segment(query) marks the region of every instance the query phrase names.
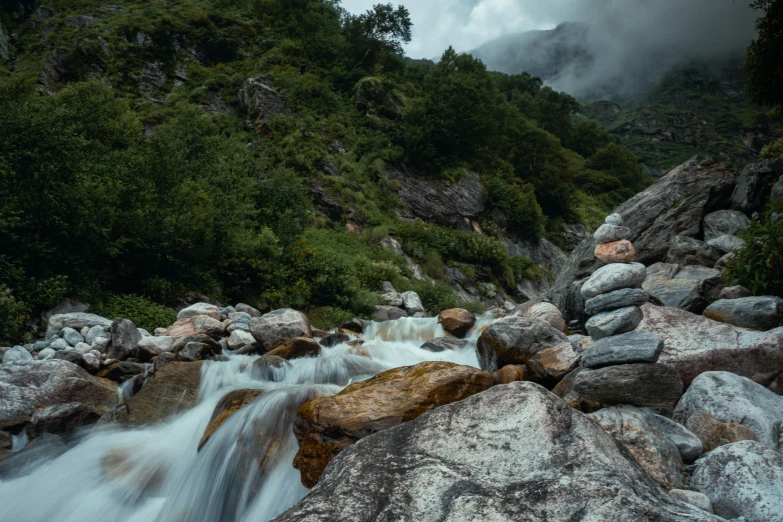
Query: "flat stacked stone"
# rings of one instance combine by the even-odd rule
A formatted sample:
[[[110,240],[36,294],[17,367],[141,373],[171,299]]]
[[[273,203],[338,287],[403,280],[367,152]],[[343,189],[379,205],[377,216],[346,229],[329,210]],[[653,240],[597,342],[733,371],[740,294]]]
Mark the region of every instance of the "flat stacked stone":
[[[591,317],[585,326],[593,341],[582,354],[582,368],[574,383],[575,391],[585,399],[603,404],[625,404],[671,410],[682,391],[682,381],[674,370],[657,362],[664,346],[663,342],[657,335],[647,332],[634,332],[644,317],[640,306],[648,302],[649,294],[641,288],[646,276],[646,266],[635,262],[635,251],[630,239],[631,231],[622,225],[622,216],[613,213],[593,235],[596,241],[595,256],[606,265],[594,272],[581,288],[581,294],[586,299],[585,310]],[[659,390],[667,390],[669,394],[661,394]]]

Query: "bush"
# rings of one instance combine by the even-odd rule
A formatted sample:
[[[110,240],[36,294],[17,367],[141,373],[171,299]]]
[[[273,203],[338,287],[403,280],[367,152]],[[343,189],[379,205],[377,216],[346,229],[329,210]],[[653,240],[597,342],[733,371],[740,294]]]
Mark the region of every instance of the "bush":
[[[427,314],[433,316],[438,314],[444,310],[454,308],[462,308],[467,309],[475,314],[483,313],[483,306],[478,303],[469,303],[459,298],[450,286],[442,282],[426,281],[414,281],[411,288],[420,296],[423,305]]]
[[[28,315],[29,311],[25,304],[16,300],[10,288],[4,285],[0,285],[0,343],[5,344],[11,344],[15,342],[19,339],[21,329]]]
[[[110,319],[120,317],[132,320],[137,327],[153,332],[155,328],[162,327],[166,328],[177,320],[177,311],[173,309],[155,303],[146,297],[133,294],[114,294],[106,302],[96,307],[95,313]]]

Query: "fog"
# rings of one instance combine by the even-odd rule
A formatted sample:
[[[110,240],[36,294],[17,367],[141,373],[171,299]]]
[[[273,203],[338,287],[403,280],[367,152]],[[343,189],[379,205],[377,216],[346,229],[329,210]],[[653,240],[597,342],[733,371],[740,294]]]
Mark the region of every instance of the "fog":
[[[711,61],[732,56],[739,57],[755,33],[754,22],[758,13],[749,8],[749,0],[410,0],[391,2],[406,5],[414,23],[413,40],[406,48],[406,53],[413,58],[437,58],[449,45],[464,53],[479,48],[476,53],[493,69],[519,73],[522,68],[542,74],[541,66],[549,66],[548,83],[556,88],[584,98],[609,86],[624,95],[650,82],[674,66],[694,60]],[[362,12],[379,0],[343,0],[343,6],[351,12]],[[565,22],[583,22],[585,26],[571,25],[560,29],[554,38],[552,34],[519,36],[523,31],[550,30]]]

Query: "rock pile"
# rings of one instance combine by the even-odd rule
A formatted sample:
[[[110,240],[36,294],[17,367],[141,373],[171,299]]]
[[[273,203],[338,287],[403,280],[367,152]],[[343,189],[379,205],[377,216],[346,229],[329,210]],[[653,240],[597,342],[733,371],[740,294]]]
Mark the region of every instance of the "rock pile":
[[[634,332],[643,319],[642,305],[649,301],[649,295],[640,288],[646,277],[645,265],[635,262],[634,245],[628,240],[631,231],[622,225],[622,217],[613,213],[595,233],[598,244],[594,251],[596,258],[607,264],[596,271],[582,286],[581,293],[586,300],[585,309],[592,317],[586,322],[586,328],[593,341],[582,355],[582,370],[574,378],[574,390],[586,400],[608,405],[621,404],[652,407],[670,411],[682,392],[682,382],[678,373],[670,367],[657,363],[664,346],[663,341],[652,332]]]

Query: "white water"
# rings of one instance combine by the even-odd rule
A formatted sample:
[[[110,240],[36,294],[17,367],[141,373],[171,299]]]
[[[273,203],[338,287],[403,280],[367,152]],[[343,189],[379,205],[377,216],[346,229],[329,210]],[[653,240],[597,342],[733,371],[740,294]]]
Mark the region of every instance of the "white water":
[[[369,323],[360,350],[344,344],[322,349],[319,358],[294,359],[290,367],[275,370],[270,380],[255,379],[252,371],[254,356],[231,355],[228,362],[206,362],[203,366],[197,406],[163,423],[136,429],[108,427],[94,428],[77,445],[56,456],[46,455],[11,478],[0,479],[0,520],[19,522],[261,522],[271,519],[295,504],[307,493],[292,462],[298,446],[291,427],[299,407],[313,397],[336,394],[347,385],[392,368],[433,360],[447,361],[478,367],[475,345],[480,329],[492,319],[481,318],[469,338],[474,342],[464,350],[433,353],[419,348],[426,341],[445,334],[435,319],[405,319],[384,323]],[[265,392],[229,418],[198,452],[199,441],[220,398],[231,390],[259,389]],[[120,391],[120,402],[127,400],[128,389]]]

